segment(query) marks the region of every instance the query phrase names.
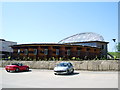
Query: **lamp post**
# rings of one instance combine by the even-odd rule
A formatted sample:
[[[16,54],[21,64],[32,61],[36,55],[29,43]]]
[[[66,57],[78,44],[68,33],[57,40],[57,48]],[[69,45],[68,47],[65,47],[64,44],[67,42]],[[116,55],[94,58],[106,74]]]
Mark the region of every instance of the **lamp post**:
[[[111,39],[115,42],[116,42],[116,39]]]
[[[115,44],[114,47],[116,53],[116,39],[114,39],[116,38],[112,39]]]
[[[116,44],[116,39],[112,39],[115,44],[114,48],[115,50],[116,53],[116,48],[117,42]],[[114,59],[115,60],[117,58],[115,54]]]

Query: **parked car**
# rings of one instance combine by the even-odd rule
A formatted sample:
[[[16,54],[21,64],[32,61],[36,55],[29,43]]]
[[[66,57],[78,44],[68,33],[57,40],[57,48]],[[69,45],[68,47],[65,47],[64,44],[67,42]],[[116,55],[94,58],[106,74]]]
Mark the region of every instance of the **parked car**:
[[[62,62],[58,64],[57,64],[54,69],[54,73],[55,75],[60,74],[69,74],[74,73],[74,69],[72,64],[69,62]]]
[[[29,71],[29,66],[25,65],[24,65],[21,63],[13,63],[13,64],[5,66],[5,70],[8,72],[13,71],[17,72],[22,71]]]

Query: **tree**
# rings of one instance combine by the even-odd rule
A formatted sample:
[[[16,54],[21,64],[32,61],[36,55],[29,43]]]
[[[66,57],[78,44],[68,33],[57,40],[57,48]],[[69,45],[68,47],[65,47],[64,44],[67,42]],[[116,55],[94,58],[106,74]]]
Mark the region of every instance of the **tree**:
[[[116,47],[118,52],[120,52],[120,42],[119,42]]]

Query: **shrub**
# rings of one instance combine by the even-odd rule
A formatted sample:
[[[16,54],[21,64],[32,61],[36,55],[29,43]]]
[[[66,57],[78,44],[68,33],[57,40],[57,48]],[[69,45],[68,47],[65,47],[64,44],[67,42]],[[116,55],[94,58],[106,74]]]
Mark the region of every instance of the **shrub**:
[[[80,60],[80,58],[76,58],[76,60]]]
[[[52,57],[52,60],[55,60],[55,57]]]
[[[62,61],[64,59],[61,57],[59,57],[59,60]]]
[[[72,60],[75,60],[76,58],[77,57],[72,57]]]

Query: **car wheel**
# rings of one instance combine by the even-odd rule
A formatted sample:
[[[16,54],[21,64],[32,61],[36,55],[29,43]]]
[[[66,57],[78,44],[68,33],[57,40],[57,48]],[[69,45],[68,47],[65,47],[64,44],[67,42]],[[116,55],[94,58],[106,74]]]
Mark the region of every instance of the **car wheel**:
[[[69,72],[71,71],[67,70],[67,74],[71,73]]]
[[[15,72],[18,72],[19,70],[19,68],[17,68],[16,67]]]
[[[26,71],[29,71],[29,68],[27,66]]]
[[[73,69],[71,73],[74,73],[74,69]]]
[[[8,72],[10,72],[10,70],[5,70]]]
[[[54,75],[57,75],[57,73],[54,73]]]

